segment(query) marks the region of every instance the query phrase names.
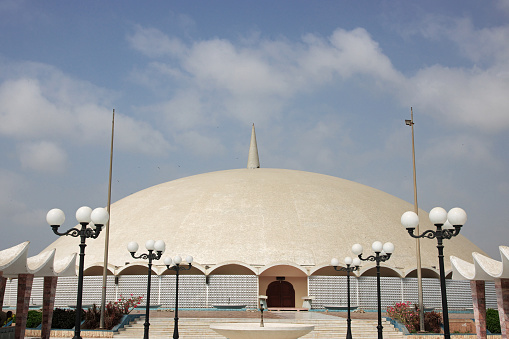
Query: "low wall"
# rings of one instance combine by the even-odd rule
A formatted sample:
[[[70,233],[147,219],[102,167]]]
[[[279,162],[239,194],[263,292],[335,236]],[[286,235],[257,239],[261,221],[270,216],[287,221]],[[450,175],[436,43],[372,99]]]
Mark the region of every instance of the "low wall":
[[[443,339],[445,335],[441,334],[411,334],[406,336],[407,339]],[[475,339],[477,338],[476,334],[459,334],[451,333],[451,339]],[[500,339],[502,335],[498,334],[494,334],[490,335],[486,335],[488,339]]]
[[[81,330],[81,337],[86,338],[113,338],[115,332],[111,331],[103,330]],[[50,336],[60,338],[74,338],[74,330],[51,330]],[[41,337],[41,330],[33,329],[26,329],[25,332],[25,337]]]

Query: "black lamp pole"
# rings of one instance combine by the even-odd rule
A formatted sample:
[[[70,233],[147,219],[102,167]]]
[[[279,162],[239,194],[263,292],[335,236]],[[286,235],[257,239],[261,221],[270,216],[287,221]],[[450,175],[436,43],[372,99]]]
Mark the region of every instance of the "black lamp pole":
[[[178,317],[178,303],[179,281],[179,272],[182,270],[190,270],[192,266],[192,257],[189,256],[186,260],[188,263],[188,267],[180,265],[181,261],[181,257],[175,257],[175,259],[170,263],[171,258],[166,258],[165,263],[168,269],[176,272],[176,284],[175,305],[174,329],[173,335],[173,339],[179,339],[178,322],[179,318]]]
[[[347,306],[348,304],[347,311],[347,331],[346,338],[348,339],[352,339],[351,326],[351,318],[350,313],[351,309],[350,290],[350,273],[359,270],[359,266],[358,265],[354,266],[349,265],[351,264],[346,264],[346,267],[337,268],[337,264],[333,266],[336,271],[346,271],[347,273]]]
[[[149,339],[149,328],[150,324],[149,320],[150,308],[151,281],[152,270],[151,269],[153,260],[159,260],[164,252],[164,242],[160,241],[157,242],[157,246],[152,240],[146,242],[146,247],[149,253],[143,253],[136,257],[136,252],[138,249],[138,244],[134,242],[128,243],[128,250],[131,254],[134,259],[143,259],[148,260],[147,290],[146,303],[146,307],[144,327],[144,339]],[[155,249],[157,253],[153,253]]]
[[[80,228],[72,228],[65,232],[58,232],[58,228],[65,221],[65,215],[61,210],[57,209],[50,210],[47,215],[47,221],[50,225],[54,233],[59,236],[65,236],[69,235],[73,237],[80,237],[80,245],[78,282],[75,327],[75,333],[73,339],[81,339],[81,327],[82,305],[84,263],[86,242],[86,238],[91,238],[96,239],[99,235],[103,226],[109,219],[109,215],[105,208],[98,208],[93,211],[88,207],[84,206],[77,210],[76,216],[81,226]]]
[[[377,279],[377,293],[378,315],[378,323],[377,327],[378,333],[378,339],[383,339],[383,330],[381,314],[381,294],[380,271],[380,262],[384,262],[389,260],[394,249],[394,245],[391,243],[386,243],[382,245],[382,243],[378,241],[373,243],[372,248],[376,255],[372,255],[362,259],[362,246],[356,243],[352,248],[352,252],[358,255],[358,258],[363,261],[376,261]]]
[[[461,208],[454,208],[448,213],[442,208],[438,207],[431,210],[429,214],[430,221],[435,225],[436,230],[426,230],[420,235],[415,235],[414,231],[419,222],[418,216],[413,212],[405,212],[402,217],[402,223],[406,228],[410,236],[414,238],[420,238],[437,239],[437,244],[440,275],[440,283],[442,304],[442,308],[444,328],[444,338],[450,339],[450,332],[446,288],[444,261],[444,256],[443,252],[444,248],[443,239],[450,239],[456,236],[460,233],[461,228],[466,221],[466,214]]]

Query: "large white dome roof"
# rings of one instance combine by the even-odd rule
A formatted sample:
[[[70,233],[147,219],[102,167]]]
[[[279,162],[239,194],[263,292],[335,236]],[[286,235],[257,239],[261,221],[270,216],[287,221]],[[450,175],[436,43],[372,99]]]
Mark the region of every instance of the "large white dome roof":
[[[367,255],[372,254],[371,243],[377,240],[394,243],[396,249],[388,265],[404,273],[416,267],[415,242],[400,223],[401,215],[408,210],[413,210],[413,205],[381,191],[361,184],[331,176],[294,170],[253,168],[213,172],[183,178],[151,187],[131,195],[112,204],[111,211],[109,253],[109,264],[120,268],[134,261],[125,245],[134,240],[140,244],[140,252],[145,250],[144,245],[147,240],[165,240],[166,252],[163,256],[192,255],[198,265],[212,267],[227,262],[239,262],[250,267],[265,266],[277,263],[291,263],[302,267],[327,265],[333,256],[341,260],[346,256],[353,256],[350,250],[354,243],[363,244]],[[450,266],[448,258],[450,254],[468,261],[474,251],[483,252],[463,236],[459,236],[445,241],[446,266]],[[87,239],[85,267],[103,264],[105,231],[96,239]],[[422,267],[438,266],[436,240],[421,240]],[[46,249],[57,248],[57,256],[65,256],[78,250],[79,239],[70,237],[60,237]],[[421,229],[432,229],[425,212],[421,210]],[[162,265],[162,261],[153,263]]]

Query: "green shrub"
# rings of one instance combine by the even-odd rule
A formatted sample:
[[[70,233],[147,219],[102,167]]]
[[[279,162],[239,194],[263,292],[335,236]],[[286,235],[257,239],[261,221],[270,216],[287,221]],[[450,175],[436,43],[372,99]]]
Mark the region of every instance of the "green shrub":
[[[40,311],[34,310],[30,310],[28,311],[26,327],[29,328],[35,328],[41,324],[42,322],[42,312]]]
[[[499,317],[499,313],[497,310],[491,309],[487,309],[486,312],[486,324],[487,330],[491,332],[492,333],[501,333],[501,330]]]
[[[442,321],[442,314],[434,311],[430,311],[432,312],[425,312],[424,315],[424,319],[425,331],[428,332],[436,333],[440,333],[441,329]]]
[[[56,329],[70,329],[74,327],[76,318],[76,311],[74,310],[57,308],[53,310],[53,315],[51,328]]]

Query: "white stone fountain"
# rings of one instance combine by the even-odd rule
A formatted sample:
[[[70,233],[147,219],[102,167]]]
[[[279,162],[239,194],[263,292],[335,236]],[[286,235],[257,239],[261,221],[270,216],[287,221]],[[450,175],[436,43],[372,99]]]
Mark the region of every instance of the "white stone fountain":
[[[219,334],[224,336],[229,339],[295,339],[303,336],[314,330],[314,326],[305,324],[281,323],[276,323],[272,322],[268,323],[264,323],[263,312],[266,307],[266,296],[260,296],[259,300],[260,306],[260,323],[221,323],[210,325],[210,328]]]
[[[210,328],[219,334],[224,336],[229,339],[295,339],[303,336],[314,330],[314,325],[281,323],[274,323],[265,323],[262,328],[259,323],[221,323],[210,325]]]

